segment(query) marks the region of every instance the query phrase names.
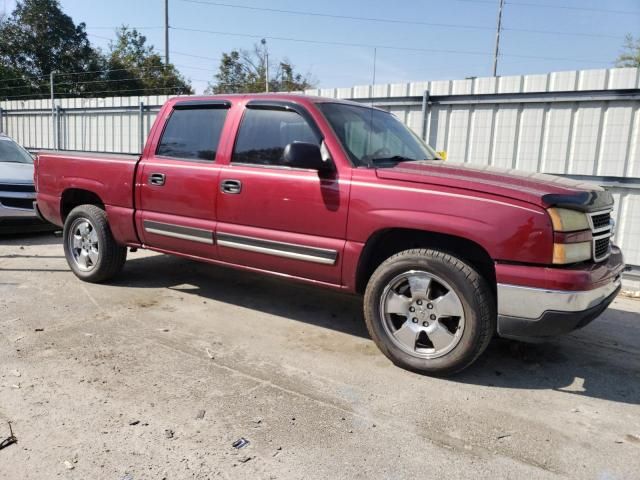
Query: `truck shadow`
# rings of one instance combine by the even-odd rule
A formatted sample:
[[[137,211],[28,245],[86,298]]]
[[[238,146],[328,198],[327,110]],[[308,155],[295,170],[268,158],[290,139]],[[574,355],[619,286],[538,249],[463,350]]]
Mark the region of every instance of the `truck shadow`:
[[[551,390],[579,397],[589,397],[636,405],[640,404],[640,351],[636,348],[621,347],[610,342],[601,342],[593,327],[589,326],[583,330],[542,343],[533,344],[495,338],[486,351],[475,364],[451,379],[456,382],[507,389]],[[636,337],[640,336],[640,322],[638,322]],[[606,321],[608,311],[599,321]],[[576,407],[581,403],[576,397]]]
[[[127,260],[122,274],[110,284],[140,288],[165,288],[195,295],[203,298],[247,308],[339,331],[368,339],[368,334],[362,318],[361,301],[358,297],[351,295],[267,276],[262,274],[236,270],[183,259],[167,255],[154,256]]]
[[[46,232],[27,233],[14,233],[10,234],[4,233],[0,233],[0,245],[5,246],[40,246],[62,244],[62,240],[61,236],[50,231]]]
[[[610,308],[598,321],[580,331],[539,344],[530,344],[494,338],[487,350],[472,367],[453,377],[450,381],[502,389],[552,390],[571,395],[597,398],[632,404],[640,403],[640,315]],[[111,285],[139,288],[166,288],[199,296],[203,298],[248,308],[364,338],[369,338],[362,316],[361,298],[341,293],[247,272],[189,261],[170,256],[162,255],[133,259],[127,262],[124,273]]]

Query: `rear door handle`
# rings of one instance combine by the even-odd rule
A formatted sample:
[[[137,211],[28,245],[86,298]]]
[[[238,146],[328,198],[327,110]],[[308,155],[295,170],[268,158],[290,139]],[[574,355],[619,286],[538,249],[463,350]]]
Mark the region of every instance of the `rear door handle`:
[[[241,193],[242,187],[242,183],[238,180],[228,179],[221,182],[221,191],[224,193],[233,194],[237,194]]]
[[[163,186],[165,183],[166,179],[166,175],[161,173],[152,173],[151,175],[150,173],[148,180],[150,185]]]

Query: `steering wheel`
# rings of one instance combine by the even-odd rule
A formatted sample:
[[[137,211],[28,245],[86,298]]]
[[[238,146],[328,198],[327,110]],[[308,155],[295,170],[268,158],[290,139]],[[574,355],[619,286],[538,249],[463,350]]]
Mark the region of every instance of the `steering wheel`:
[[[392,152],[386,147],[382,147],[371,154],[367,155],[363,158],[364,161],[379,157],[386,157],[390,156]]]

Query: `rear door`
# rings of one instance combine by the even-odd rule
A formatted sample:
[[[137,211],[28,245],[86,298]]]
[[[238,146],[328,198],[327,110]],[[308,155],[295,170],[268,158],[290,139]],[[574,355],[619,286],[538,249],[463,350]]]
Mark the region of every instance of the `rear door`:
[[[139,166],[137,188],[138,196],[137,226],[144,243],[148,246],[167,251],[189,254],[207,258],[215,258],[214,235],[216,223],[216,195],[219,171],[216,161],[224,133],[230,103],[225,101],[183,101],[175,104],[157,142],[156,152],[148,152]]]
[[[230,164],[222,169],[219,180],[217,240],[220,259],[227,262],[333,284],[340,284],[342,257],[345,241],[348,204],[349,182],[338,173],[322,178],[316,170],[297,169],[283,165],[282,157],[285,146],[294,141],[322,144],[323,135],[307,110],[292,102],[251,100],[247,105],[239,127]]]

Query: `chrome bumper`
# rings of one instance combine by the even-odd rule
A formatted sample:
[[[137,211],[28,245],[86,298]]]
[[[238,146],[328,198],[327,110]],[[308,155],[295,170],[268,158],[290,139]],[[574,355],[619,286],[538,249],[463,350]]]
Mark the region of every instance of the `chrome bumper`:
[[[36,219],[37,215],[32,203],[36,200],[36,193],[31,191],[5,191],[0,185],[0,220],[21,219]],[[17,201],[26,204],[19,207],[10,204]],[[30,188],[27,186],[19,185],[19,187]],[[7,185],[10,187],[14,187],[14,185]]]
[[[35,210],[33,208],[27,209],[8,207],[0,203],[0,220],[16,219],[21,218],[30,218],[37,219],[38,217]]]
[[[507,284],[497,284],[497,299],[498,315],[533,320],[539,319],[547,312],[551,311],[558,312],[581,312],[597,306],[605,300],[620,287],[622,281],[618,278],[613,282],[593,290],[583,291],[570,291],[541,289]]]

